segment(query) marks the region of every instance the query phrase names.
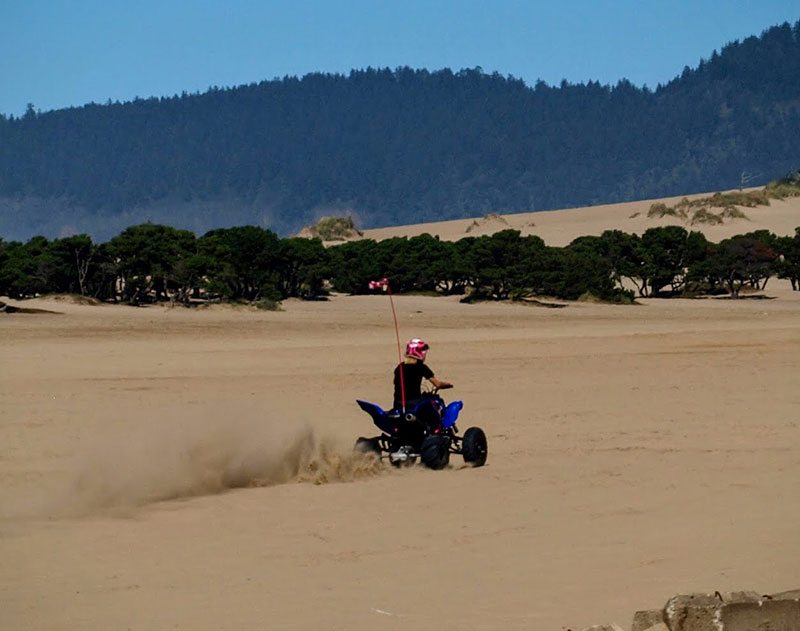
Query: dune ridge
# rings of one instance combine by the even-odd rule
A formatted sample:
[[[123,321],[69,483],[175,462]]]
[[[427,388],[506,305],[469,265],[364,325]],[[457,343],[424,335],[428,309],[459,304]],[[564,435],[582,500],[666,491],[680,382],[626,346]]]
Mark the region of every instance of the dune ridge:
[[[784,200],[770,200],[770,205],[742,209],[745,216],[729,218],[718,224],[692,224],[678,216],[648,216],[652,204],[676,205],[684,199],[690,200],[708,196],[712,193],[700,193],[690,195],[577,208],[483,216],[456,220],[396,226],[364,230],[364,237],[378,240],[404,236],[410,237],[425,233],[437,235],[444,240],[453,241],[469,236],[474,237],[491,234],[506,229],[517,229],[524,235],[538,235],[548,245],[561,247],[582,236],[600,235],[603,231],[616,229],[631,233],[640,234],[653,226],[679,225],[689,230],[701,231],[710,241],[717,241],[737,235],[765,228],[779,235],[793,235],[800,222],[800,198],[788,198]]]

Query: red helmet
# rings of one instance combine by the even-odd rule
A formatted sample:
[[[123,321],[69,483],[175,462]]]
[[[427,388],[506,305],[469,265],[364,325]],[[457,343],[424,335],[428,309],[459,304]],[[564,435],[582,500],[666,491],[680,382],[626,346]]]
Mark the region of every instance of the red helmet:
[[[414,358],[424,362],[426,355],[429,348],[428,344],[419,338],[412,338],[407,344],[405,353],[406,357]]]

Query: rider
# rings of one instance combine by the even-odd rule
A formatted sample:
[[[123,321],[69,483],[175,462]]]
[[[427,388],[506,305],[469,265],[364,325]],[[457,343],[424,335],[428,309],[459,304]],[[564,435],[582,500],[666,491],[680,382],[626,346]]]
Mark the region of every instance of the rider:
[[[451,383],[435,377],[433,371],[424,363],[429,345],[419,338],[413,338],[406,344],[405,355],[405,361],[397,366],[394,371],[394,410],[400,410],[403,406],[403,389],[405,396],[405,408],[408,409],[422,397],[421,389],[422,379],[427,379],[435,388],[448,388],[453,387]],[[402,369],[402,385],[400,374]]]

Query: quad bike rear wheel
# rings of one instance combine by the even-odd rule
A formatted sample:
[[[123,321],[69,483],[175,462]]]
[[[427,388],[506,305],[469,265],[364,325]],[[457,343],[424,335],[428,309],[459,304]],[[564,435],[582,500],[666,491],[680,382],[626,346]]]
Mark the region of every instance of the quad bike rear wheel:
[[[374,454],[380,457],[381,453],[381,449],[378,442],[378,438],[373,438],[359,437],[356,442],[354,448],[355,451],[365,454]]]
[[[483,466],[486,461],[488,453],[487,440],[484,431],[478,427],[470,427],[464,434],[462,442],[462,453],[465,463],[477,467]]]
[[[431,469],[440,470],[446,467],[449,463],[450,449],[450,438],[438,435],[429,435],[423,441],[420,450],[420,458],[423,464]]]

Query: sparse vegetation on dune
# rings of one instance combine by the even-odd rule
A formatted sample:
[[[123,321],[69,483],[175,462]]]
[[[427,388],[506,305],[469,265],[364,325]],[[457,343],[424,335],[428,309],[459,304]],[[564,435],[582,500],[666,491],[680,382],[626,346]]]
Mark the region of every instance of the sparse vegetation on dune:
[[[769,197],[776,199],[784,199],[790,197],[796,197],[800,196],[800,168],[798,170],[788,174],[782,178],[770,183],[764,188]]]
[[[477,229],[479,229],[487,225],[494,224],[508,225],[507,220],[501,215],[497,213],[489,213],[479,220],[473,220],[464,231],[468,234]]]
[[[706,225],[717,225],[725,223],[722,213],[716,214],[704,208],[700,208],[693,214],[691,221],[691,225],[695,225],[699,224]]]
[[[301,231],[300,236],[311,238],[319,238],[325,241],[343,241],[363,237],[363,232],[357,228],[353,219],[351,216],[331,216],[329,217],[322,217],[316,224],[306,227]]]
[[[693,199],[684,198],[672,207],[662,202],[653,203],[647,213],[648,218],[675,217],[691,225],[718,225],[730,220],[742,219],[749,220],[748,216],[741,208],[754,208],[758,206],[769,206],[771,199],[781,200],[790,197],[800,196],[800,169],[772,182],[761,189],[742,191],[717,192],[710,196]]]
[[[657,202],[652,204],[648,212],[648,218],[661,218],[666,216],[677,217],[682,219],[686,219],[685,209],[678,206],[671,207],[662,202]],[[639,214],[635,213],[632,218]]]
[[[715,225],[724,224],[726,220],[739,219],[749,220],[746,214],[737,206],[752,208],[761,205],[769,205],[769,198],[763,190],[756,191],[717,193],[710,196],[691,200],[687,198],[683,199],[674,206],[668,206],[661,202],[653,203],[648,212],[648,218],[675,217],[691,225]]]

